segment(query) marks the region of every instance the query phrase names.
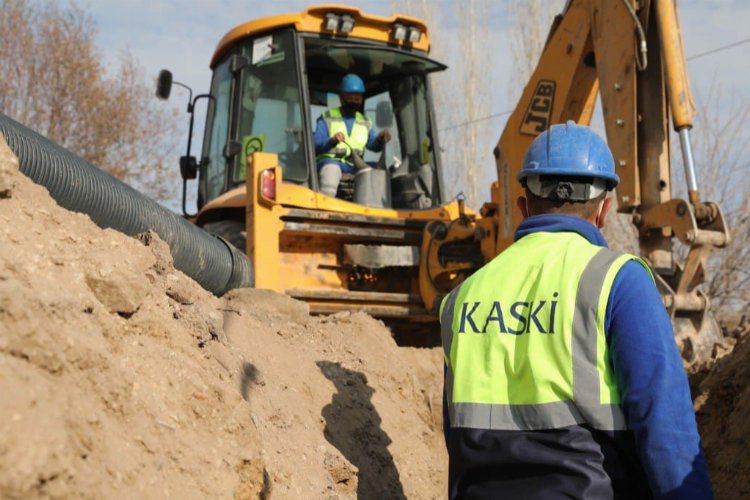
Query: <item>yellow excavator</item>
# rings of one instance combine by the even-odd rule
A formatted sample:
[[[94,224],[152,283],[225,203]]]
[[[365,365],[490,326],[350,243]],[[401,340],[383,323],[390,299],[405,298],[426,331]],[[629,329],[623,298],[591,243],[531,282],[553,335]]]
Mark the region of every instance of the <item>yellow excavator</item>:
[[[190,98],[191,133],[196,102],[207,100],[207,118],[200,161],[188,152],[180,161],[183,184],[183,210],[188,219],[246,251],[253,267],[255,287],[272,289],[310,303],[311,312],[324,314],[350,310],[364,311],[387,322],[401,341],[417,344],[437,334],[437,307],[442,296],[512,243],[513,231],[523,217],[514,204],[522,189],[514,179],[529,143],[550,125],[571,120],[588,125],[600,93],[607,138],[617,163],[619,212],[631,215],[639,235],[641,254],[651,265],[687,359],[703,356],[721,337],[701,288],[706,261],[713,248],[727,244],[729,235],[719,206],[700,199],[690,145],[693,108],[674,0],[570,0],[552,25],[542,56],[496,146],[497,180],[492,183],[491,200],[477,213],[465,208],[462,199],[448,201],[441,171],[459,167],[442,163],[428,75],[447,67],[429,58],[429,33],[423,21],[407,16],[380,17],[341,5],[321,5],[297,13],[249,21],[229,31],[219,43],[210,65],[213,75],[210,93]],[[342,180],[335,198],[320,193],[313,136],[316,121],[323,111],[339,106],[338,83],[345,74],[357,73],[366,85],[362,112],[373,119],[375,131],[389,129],[393,139],[381,154],[366,152],[355,175]],[[672,198],[669,118],[681,142],[690,199]],[[197,214],[185,213],[186,182],[198,178]],[[160,76],[156,95],[166,99],[174,82],[166,69]],[[679,262],[672,247],[675,238],[688,246],[687,258]]]

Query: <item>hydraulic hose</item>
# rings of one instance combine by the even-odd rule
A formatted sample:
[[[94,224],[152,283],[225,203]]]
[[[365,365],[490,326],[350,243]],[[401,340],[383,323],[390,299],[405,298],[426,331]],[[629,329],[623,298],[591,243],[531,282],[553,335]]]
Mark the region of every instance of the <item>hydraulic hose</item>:
[[[170,247],[175,267],[193,279],[210,292],[220,295],[234,288],[253,287],[253,276],[251,264],[246,255],[224,240],[213,236],[183,219],[131,187],[30,129],[0,113],[0,130],[11,149],[18,158],[21,172],[46,188],[59,205],[69,210],[87,214],[99,227],[115,229],[131,236],[151,230],[157,233]]]

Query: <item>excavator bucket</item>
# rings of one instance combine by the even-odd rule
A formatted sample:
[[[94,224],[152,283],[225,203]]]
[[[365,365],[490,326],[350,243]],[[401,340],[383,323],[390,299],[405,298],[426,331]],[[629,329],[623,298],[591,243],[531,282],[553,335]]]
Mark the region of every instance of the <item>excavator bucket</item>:
[[[710,308],[710,299],[700,286],[705,282],[707,263],[714,248],[723,248],[728,244],[730,237],[724,216],[719,206],[712,202],[690,204],[685,200],[676,198],[643,212],[640,229],[669,227],[678,239],[689,248],[686,258],[675,261],[674,270],[665,272],[655,271],[656,282],[673,322],[675,338],[686,364],[688,371],[706,364],[716,356],[716,347],[725,345],[724,336]],[[701,219],[696,218],[696,212],[706,212]]]
[[[725,340],[721,329],[712,311],[705,311],[686,315],[675,315],[672,320],[674,328],[675,339],[688,369],[688,371],[706,364],[716,356],[717,346],[724,346]]]

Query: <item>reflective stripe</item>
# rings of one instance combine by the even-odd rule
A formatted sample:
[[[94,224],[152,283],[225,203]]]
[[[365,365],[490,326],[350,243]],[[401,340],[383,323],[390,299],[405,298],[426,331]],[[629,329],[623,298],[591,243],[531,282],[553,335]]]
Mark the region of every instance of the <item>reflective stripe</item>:
[[[343,142],[339,142],[335,147],[319,157],[325,155],[329,157],[336,156],[340,156],[345,157],[349,156],[349,148]],[[334,122],[340,123],[344,121],[343,118],[333,118],[327,110],[323,115],[323,120],[325,123],[328,130],[330,136],[333,137],[334,134],[330,134],[331,128]]]
[[[440,316],[441,328],[441,335],[446,371],[444,387],[446,392],[446,397],[448,402],[453,401],[453,380],[454,380],[452,367],[450,363],[450,355],[452,346],[453,332],[452,326],[454,317],[455,302],[460,286],[454,289],[444,300],[442,304],[442,312]],[[454,421],[451,416],[450,422],[452,426]]]
[[[453,397],[453,393],[454,379],[453,371],[450,365],[446,364],[446,369],[444,387],[446,394],[446,401],[452,401]],[[456,421],[453,412],[457,405],[467,404],[468,403],[450,404],[449,402],[449,425],[452,427],[463,427],[455,423]]]
[[[440,316],[440,335],[442,339],[443,347],[443,355],[446,369],[445,378],[445,390],[446,400],[449,402],[453,401],[453,368],[450,363],[451,355],[451,348],[453,345],[453,313],[456,306],[456,297],[458,297],[458,290],[462,287],[458,286],[451,291],[443,301],[442,305],[443,310]]]
[[[595,406],[600,404],[600,387],[599,372],[597,368],[597,340],[598,336],[597,315],[599,308],[599,301],[605,278],[610,267],[623,253],[602,248],[591,260],[586,266],[579,282],[573,324],[572,346],[574,399],[581,404],[587,406]]]
[[[602,247],[586,265],[579,281],[572,324],[571,351],[573,367],[573,401],[561,401],[548,403],[526,404],[452,403],[453,371],[449,362],[446,384],[451,426],[495,430],[537,430],[584,424],[600,430],[627,430],[626,418],[619,404],[600,404],[600,376],[597,364],[597,341],[600,334],[597,321],[597,316],[605,280],[610,269],[623,254]],[[452,340],[454,333],[452,328],[457,287],[446,300],[441,317],[441,333],[446,360],[450,360]]]
[[[332,149],[325,153],[317,155],[316,159],[333,158],[352,166],[353,162],[349,160],[352,151],[360,157],[364,155],[364,149],[367,143],[367,138],[372,127],[371,120],[358,111],[355,115],[355,119],[352,128],[351,133],[348,132],[345,120],[339,109],[338,108],[325,111],[322,115],[323,120],[329,132],[330,137],[334,137],[333,124],[341,125],[347,144],[339,143]],[[360,139],[364,139],[364,144],[357,143],[352,144],[357,138],[357,132],[356,127],[362,127],[365,129],[360,132]],[[350,149],[350,145],[355,147]]]
[[[444,300],[442,307],[442,312],[440,317],[442,346],[444,350],[444,354],[446,362],[450,361],[450,356],[453,336],[452,323],[453,325],[455,302],[460,286],[454,289]]]
[[[623,430],[627,428],[623,413],[618,405],[603,405],[583,406],[572,401],[562,401],[550,403],[521,405],[511,405],[476,403],[454,403],[450,405],[449,414],[451,427],[457,427],[493,430],[528,431],[559,428],[574,425],[586,424],[601,430]]]
[[[324,157],[335,158],[347,158],[350,154],[349,149],[347,145],[343,143],[337,143],[335,147],[327,152],[318,156],[318,158]],[[333,137],[332,129],[332,125],[334,122],[339,123],[345,123],[341,116],[332,116],[330,109],[322,115],[330,136]]]

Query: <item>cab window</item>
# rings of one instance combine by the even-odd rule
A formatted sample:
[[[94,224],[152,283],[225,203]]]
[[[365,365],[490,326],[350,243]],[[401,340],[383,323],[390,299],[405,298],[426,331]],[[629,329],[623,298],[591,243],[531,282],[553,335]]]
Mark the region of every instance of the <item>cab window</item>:
[[[243,151],[238,157],[238,164],[234,171],[233,179],[234,183],[245,182],[245,159],[249,154],[260,151],[278,154],[284,181],[306,182],[308,177],[302,119],[301,98],[297,75],[297,67],[293,31],[287,30],[257,37],[246,43],[243,50],[250,63],[242,71],[240,77],[240,109],[237,136]]]

